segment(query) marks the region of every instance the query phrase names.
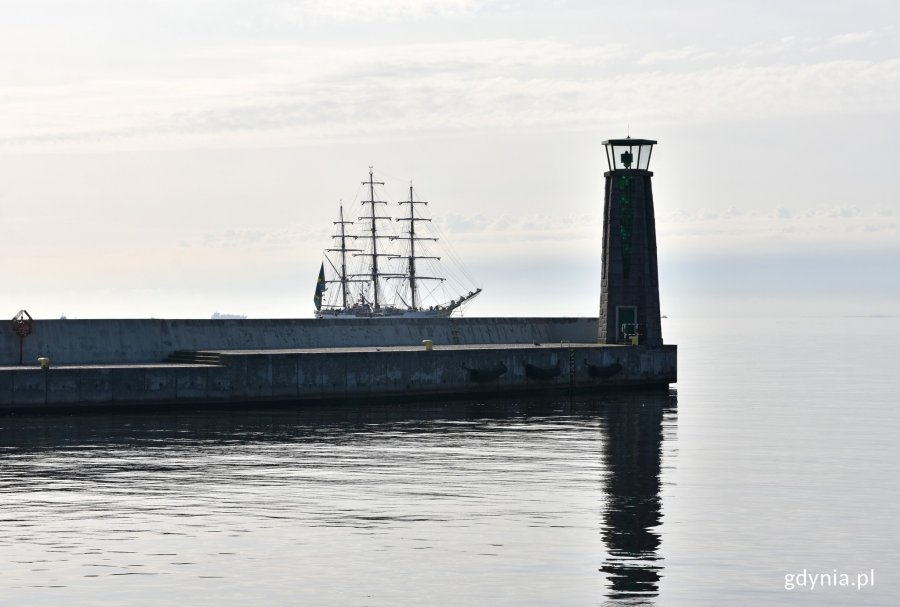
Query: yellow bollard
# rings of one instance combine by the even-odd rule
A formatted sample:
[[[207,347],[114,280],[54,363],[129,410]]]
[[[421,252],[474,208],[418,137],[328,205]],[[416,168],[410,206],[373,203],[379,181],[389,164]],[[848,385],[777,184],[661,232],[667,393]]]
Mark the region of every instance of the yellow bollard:
[[[40,368],[45,370],[50,368],[50,359],[46,357],[39,357],[37,360],[39,364]]]
[[[433,341],[429,339],[426,339],[422,341],[423,347],[424,345],[425,350],[429,351],[433,350]]]

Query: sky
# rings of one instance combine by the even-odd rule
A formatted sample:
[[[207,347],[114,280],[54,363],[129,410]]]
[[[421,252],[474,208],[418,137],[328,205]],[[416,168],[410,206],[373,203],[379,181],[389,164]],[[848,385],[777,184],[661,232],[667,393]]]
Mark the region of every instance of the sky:
[[[618,2],[449,0],[87,0],[0,2],[0,228],[0,252],[7,264],[0,306],[11,317],[24,307],[36,318],[208,318],[215,312],[259,317],[311,318],[316,275],[341,201],[353,205],[371,164],[389,200],[401,200],[410,180],[431,204],[428,212],[484,292],[467,310],[469,316],[595,316],[598,310],[605,140],[627,135],[658,140],[651,164],[657,220],[662,312],[670,316],[900,315],[900,174],[896,141],[900,132],[900,4],[884,0]]]

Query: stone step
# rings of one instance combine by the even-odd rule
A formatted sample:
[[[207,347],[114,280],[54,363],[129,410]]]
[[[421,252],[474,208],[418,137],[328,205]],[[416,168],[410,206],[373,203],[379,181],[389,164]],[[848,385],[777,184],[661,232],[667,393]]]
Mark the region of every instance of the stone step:
[[[222,365],[222,360],[220,355],[215,353],[198,351],[179,350],[172,353],[167,357],[166,362],[181,364],[189,364]]]

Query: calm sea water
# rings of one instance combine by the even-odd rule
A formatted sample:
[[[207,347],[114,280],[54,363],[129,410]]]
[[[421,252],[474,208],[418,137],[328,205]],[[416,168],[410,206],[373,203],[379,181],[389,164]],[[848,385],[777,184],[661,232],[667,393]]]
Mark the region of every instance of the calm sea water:
[[[725,605],[897,605],[900,555],[898,460],[900,373],[900,320],[881,318],[664,322],[666,340],[680,345],[679,382],[674,391],[611,396],[427,403],[418,405],[146,414],[0,418],[0,605]],[[860,581],[874,570],[874,581],[863,588],[827,584]]]

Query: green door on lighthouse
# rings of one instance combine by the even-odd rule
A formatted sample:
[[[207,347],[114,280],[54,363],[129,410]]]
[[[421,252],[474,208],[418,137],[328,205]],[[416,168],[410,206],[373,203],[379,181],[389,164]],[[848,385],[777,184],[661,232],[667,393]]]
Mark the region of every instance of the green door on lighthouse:
[[[636,306],[616,306],[617,328],[617,334],[616,343],[622,343],[626,341],[628,336],[638,334],[636,323],[637,317]]]

